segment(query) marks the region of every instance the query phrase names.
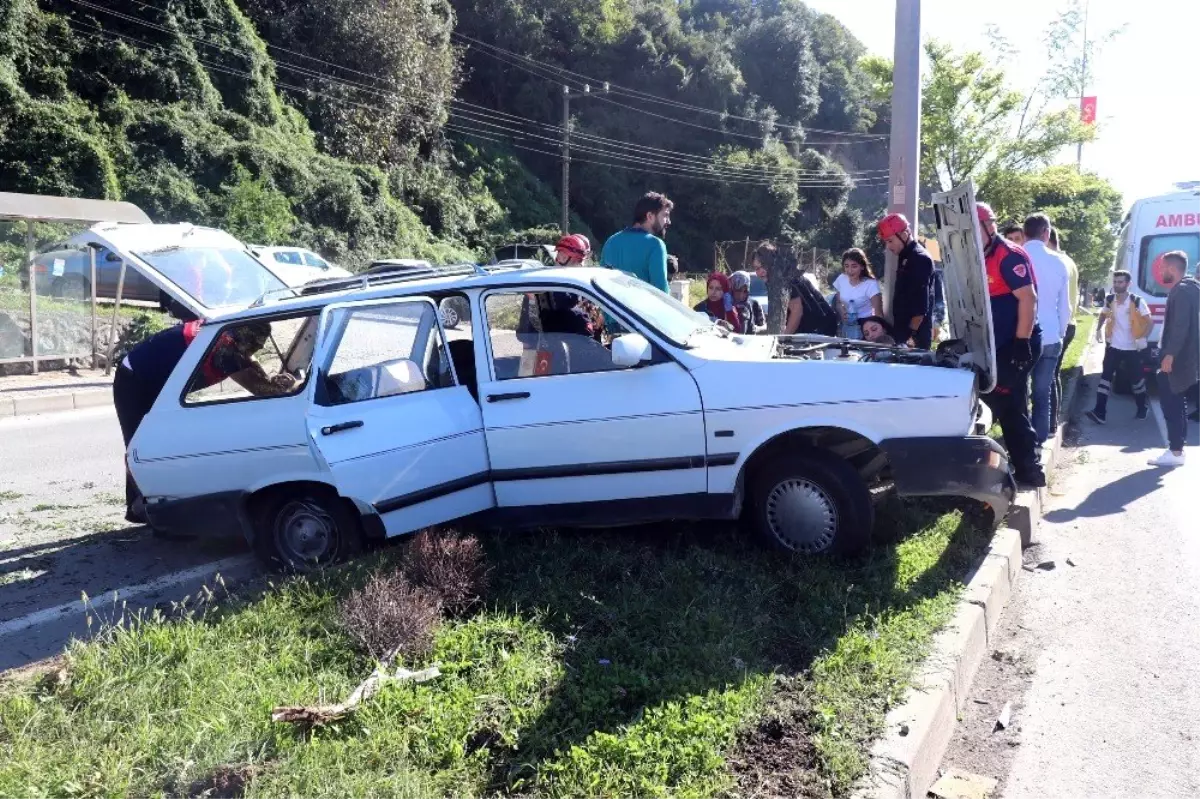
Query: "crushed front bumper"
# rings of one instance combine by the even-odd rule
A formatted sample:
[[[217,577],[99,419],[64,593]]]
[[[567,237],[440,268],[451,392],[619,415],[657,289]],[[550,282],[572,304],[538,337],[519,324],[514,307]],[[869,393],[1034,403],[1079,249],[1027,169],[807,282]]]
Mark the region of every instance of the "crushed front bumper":
[[[993,510],[997,524],[1004,519],[1016,494],[1016,485],[1007,454],[997,442],[986,436],[966,436],[962,437],[932,437],[891,439],[883,441],[879,445],[888,459],[894,484],[898,493],[903,496],[963,496],[985,503]]]

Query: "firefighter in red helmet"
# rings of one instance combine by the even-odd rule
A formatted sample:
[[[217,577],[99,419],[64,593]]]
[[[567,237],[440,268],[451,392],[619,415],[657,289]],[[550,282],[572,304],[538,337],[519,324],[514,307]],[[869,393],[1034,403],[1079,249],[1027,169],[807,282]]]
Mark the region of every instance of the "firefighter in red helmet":
[[[977,216],[983,243],[996,351],[997,383],[995,389],[984,397],[1001,429],[1017,481],[1025,487],[1044,487],[1047,480],[1038,456],[1036,438],[1031,422],[1029,407],[1029,372],[1041,353],[1041,332],[1036,322],[1037,312],[1036,277],[1029,256],[1021,249],[998,234],[994,211],[985,203],[977,203]]]
[[[901,214],[888,214],[877,224],[877,231],[887,250],[897,256],[897,267],[892,305],[893,328],[898,339],[920,349],[930,349],[932,342],[932,314],[934,302],[934,263],[928,252],[917,242],[907,219]]]

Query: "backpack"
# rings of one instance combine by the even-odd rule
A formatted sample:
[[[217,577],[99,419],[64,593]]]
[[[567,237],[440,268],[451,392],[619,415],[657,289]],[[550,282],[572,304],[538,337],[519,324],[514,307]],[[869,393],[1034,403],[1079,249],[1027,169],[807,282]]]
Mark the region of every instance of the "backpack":
[[[836,337],[838,332],[838,316],[830,304],[805,277],[801,277],[792,284],[797,288],[802,302],[803,312],[798,333],[804,333]]]

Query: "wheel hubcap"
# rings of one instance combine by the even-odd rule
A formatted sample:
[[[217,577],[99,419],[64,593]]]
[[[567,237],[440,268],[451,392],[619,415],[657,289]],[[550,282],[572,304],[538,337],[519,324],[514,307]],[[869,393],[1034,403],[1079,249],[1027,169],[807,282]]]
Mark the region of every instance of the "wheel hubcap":
[[[455,327],[458,322],[458,313],[452,308],[448,306],[442,309],[443,325],[446,327]]]
[[[297,500],[289,503],[280,514],[276,530],[276,540],[281,555],[297,567],[312,567],[327,559],[336,545],[337,535],[335,522],[326,511],[315,503],[307,500]]]
[[[806,479],[790,479],[777,483],[766,499],[766,517],[771,534],[783,545],[801,554],[816,554],[826,551],[834,541],[837,532],[838,518],[836,507],[830,496],[818,485]]]

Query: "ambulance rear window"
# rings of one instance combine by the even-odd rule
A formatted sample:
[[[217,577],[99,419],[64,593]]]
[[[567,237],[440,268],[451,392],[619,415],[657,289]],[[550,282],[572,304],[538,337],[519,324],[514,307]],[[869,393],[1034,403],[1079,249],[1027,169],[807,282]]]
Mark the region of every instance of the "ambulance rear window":
[[[1138,275],[1138,286],[1150,296],[1165,297],[1170,289],[1161,283],[1161,257],[1164,253],[1180,249],[1188,255],[1188,273],[1194,275],[1200,258],[1200,233],[1179,233],[1153,236],[1147,236],[1142,239]]]

